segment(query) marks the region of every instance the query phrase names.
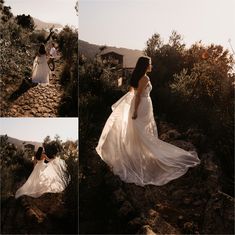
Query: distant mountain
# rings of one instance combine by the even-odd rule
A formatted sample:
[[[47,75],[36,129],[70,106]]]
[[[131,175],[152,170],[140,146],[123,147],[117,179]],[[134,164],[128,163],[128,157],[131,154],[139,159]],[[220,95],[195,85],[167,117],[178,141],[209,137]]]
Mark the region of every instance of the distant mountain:
[[[107,46],[107,48],[100,54],[103,54],[111,51],[115,52],[124,56],[124,67],[128,67],[131,68],[135,67],[136,63],[138,58],[143,55],[143,52],[140,50],[136,50],[124,48],[120,48]],[[91,44],[88,42],[81,40],[79,40],[79,45],[78,49],[80,54],[82,54],[88,58],[94,58],[96,54],[100,52],[99,47],[100,49],[101,45]]]
[[[41,146],[42,146],[42,143],[33,141],[27,141],[21,140],[11,137],[8,136],[8,142],[15,145],[16,147],[20,149],[21,147],[21,149],[24,148],[25,143],[26,144],[31,144],[35,146],[35,150],[36,149]],[[3,135],[0,135],[1,138]]]
[[[63,25],[56,23],[51,23],[45,22],[33,17],[34,22],[36,26],[36,29],[39,30],[46,29],[44,30],[51,28],[53,25],[55,29],[62,29],[63,27]]]

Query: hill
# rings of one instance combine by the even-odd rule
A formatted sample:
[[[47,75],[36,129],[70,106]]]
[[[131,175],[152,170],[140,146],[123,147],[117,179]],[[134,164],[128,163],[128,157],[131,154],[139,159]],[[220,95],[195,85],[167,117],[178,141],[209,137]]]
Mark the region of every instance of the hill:
[[[115,52],[124,56],[124,67],[128,67],[131,68],[135,67],[136,62],[138,58],[142,55],[143,55],[143,52],[139,50],[135,50],[126,48],[121,48],[109,46],[106,46],[108,47],[104,50],[103,50],[101,54],[103,54],[111,51]],[[79,40],[79,54],[83,54],[85,56],[90,59],[94,58],[100,51],[100,49],[101,45],[92,44],[88,42],[81,40]]]
[[[33,141],[29,141],[19,140],[19,139],[8,136],[8,142],[15,145],[16,147],[20,149],[21,148],[23,148],[25,144],[31,144],[35,146],[35,150],[36,149],[40,146],[42,145],[42,143]],[[1,134],[0,138],[2,136]]]
[[[60,24],[56,23],[51,23],[45,22],[33,17],[34,22],[36,26],[36,30],[40,30],[45,29],[45,30],[51,28],[53,26],[55,26],[53,27],[57,29],[61,29],[64,27]]]

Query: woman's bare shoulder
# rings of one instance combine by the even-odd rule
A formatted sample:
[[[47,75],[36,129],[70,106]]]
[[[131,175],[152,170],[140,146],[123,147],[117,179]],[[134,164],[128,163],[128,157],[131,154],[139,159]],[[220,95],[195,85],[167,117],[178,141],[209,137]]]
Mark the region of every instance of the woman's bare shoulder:
[[[149,81],[149,77],[145,75],[138,81],[143,84],[147,84]]]

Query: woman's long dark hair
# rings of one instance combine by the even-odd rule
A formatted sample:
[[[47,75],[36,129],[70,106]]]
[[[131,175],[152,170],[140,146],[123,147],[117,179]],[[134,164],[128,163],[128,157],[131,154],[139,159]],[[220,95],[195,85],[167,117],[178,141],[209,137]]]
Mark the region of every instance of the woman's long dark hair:
[[[40,56],[41,55],[47,54],[46,53],[45,45],[43,44],[41,44],[38,52],[39,52]]]
[[[55,157],[57,153],[61,150],[61,148],[57,142],[55,141],[51,141],[51,142],[47,144],[44,146],[45,152],[47,156],[47,157],[51,159]]]
[[[41,147],[39,147],[35,155],[35,156],[37,160],[41,160],[41,157],[43,152],[43,148]]]
[[[139,87],[138,86],[138,83],[139,81],[144,75],[145,74],[150,63],[151,58],[146,56],[142,56],[141,58],[140,56],[137,62],[130,81],[130,85],[135,88]]]

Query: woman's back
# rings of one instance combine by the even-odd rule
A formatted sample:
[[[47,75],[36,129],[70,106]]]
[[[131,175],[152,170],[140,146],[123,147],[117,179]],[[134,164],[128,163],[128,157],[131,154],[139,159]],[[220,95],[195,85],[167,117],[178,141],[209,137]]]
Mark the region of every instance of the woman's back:
[[[42,54],[37,56],[36,57],[33,64],[32,78],[32,82],[37,83],[49,83],[50,70],[48,66],[46,54]]]

